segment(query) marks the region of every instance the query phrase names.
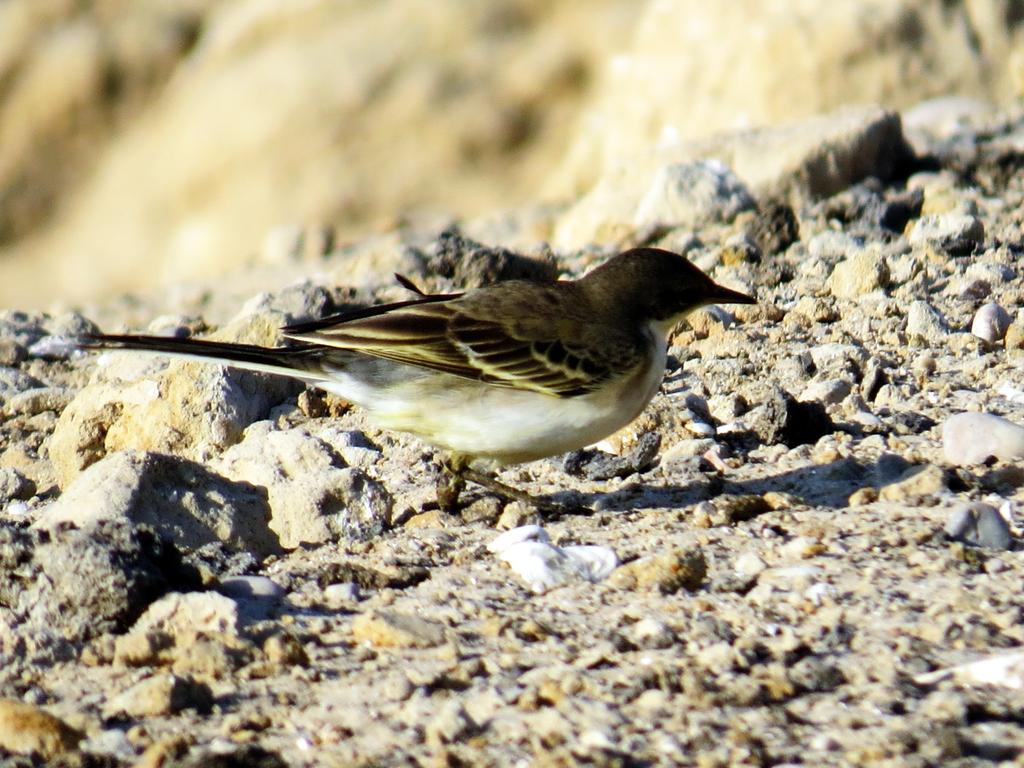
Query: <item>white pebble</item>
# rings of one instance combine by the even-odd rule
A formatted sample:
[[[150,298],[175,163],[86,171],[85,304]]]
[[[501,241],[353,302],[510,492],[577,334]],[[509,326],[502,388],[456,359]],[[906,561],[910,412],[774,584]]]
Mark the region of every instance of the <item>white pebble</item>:
[[[686,429],[693,434],[702,437],[713,437],[716,433],[715,427],[702,421],[694,420],[686,424]]]
[[[502,533],[487,545],[488,552],[499,553],[513,545],[528,541],[549,542],[550,538],[541,525],[532,524],[517,527]]]
[[[1011,317],[1005,309],[995,302],[990,302],[983,305],[976,313],[971,324],[971,334],[989,343],[995,343],[1003,339],[1011,322]]]
[[[487,546],[490,551],[495,553],[536,593],[542,593],[552,588],[577,580],[596,582],[605,579],[620,563],[614,551],[606,547],[582,545],[559,547],[552,544],[546,531],[540,525],[529,525],[513,529],[499,536]]]
[[[992,414],[971,412],[952,415],[944,424],[942,432],[944,457],[948,463],[961,466],[983,463],[991,457],[1008,460],[1024,457],[1024,427]]]
[[[329,585],[324,589],[323,594],[325,601],[331,605],[343,605],[357,602],[360,598],[360,593],[358,584],[351,582],[342,582]]]
[[[737,558],[734,566],[736,573],[742,577],[752,577],[757,575],[764,571],[767,567],[765,563],[756,553],[747,551],[743,553]]]

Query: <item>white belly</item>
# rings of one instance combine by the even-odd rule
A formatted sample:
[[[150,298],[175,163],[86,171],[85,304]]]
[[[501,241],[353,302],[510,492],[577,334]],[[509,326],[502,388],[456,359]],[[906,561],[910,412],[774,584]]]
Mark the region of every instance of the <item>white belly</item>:
[[[412,378],[408,383],[379,390],[340,377],[336,383],[323,382],[319,385],[366,407],[373,422],[380,427],[414,434],[430,444],[470,457],[505,464],[525,462],[574,450],[601,440],[635,419],[654,395],[664,375],[666,351],[662,336],[655,345],[653,360],[611,386],[597,392],[570,398],[559,398],[535,392],[494,386],[453,376]]]

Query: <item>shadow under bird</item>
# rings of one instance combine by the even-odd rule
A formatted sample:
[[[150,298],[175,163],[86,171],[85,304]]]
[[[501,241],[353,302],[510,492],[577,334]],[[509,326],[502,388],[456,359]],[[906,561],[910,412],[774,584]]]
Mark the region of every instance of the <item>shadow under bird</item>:
[[[83,347],[135,350],[194,359],[296,378],[365,408],[378,427],[409,433],[446,452],[445,477],[438,487],[438,503],[444,511],[454,511],[466,479],[514,498],[530,498],[494,479],[490,469],[565,453],[604,439],[636,418],[654,396],[664,375],[668,332],[691,311],[714,303],[754,304],[754,298],[719,285],[680,255],[661,249],[641,248],[622,252],[576,281],[508,280],[457,294],[431,295],[331,316],[281,329],[292,346],[276,347],[140,335],[96,335],[85,338]]]

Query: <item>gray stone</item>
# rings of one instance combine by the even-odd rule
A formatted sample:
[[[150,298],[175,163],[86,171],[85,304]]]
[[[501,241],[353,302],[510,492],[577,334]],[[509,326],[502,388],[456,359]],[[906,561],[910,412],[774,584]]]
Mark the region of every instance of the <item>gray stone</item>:
[[[948,327],[942,315],[925,300],[916,300],[911,303],[907,313],[907,333],[911,336],[918,336],[930,342],[941,341],[948,333]]]
[[[40,380],[14,367],[0,366],[0,404],[6,411],[6,404],[12,398],[23,392],[45,386]]]
[[[715,160],[703,160],[690,163],[675,163],[659,169],[647,191],[638,204],[633,223],[638,228],[657,225],[676,227],[693,228],[712,222],[730,222],[742,211],[755,209],[756,202],[742,181],[726,166]]]
[[[911,245],[930,246],[955,256],[969,254],[983,243],[985,234],[983,222],[976,216],[956,213],[946,213],[923,216],[917,220],[909,236]]]
[[[235,600],[246,600],[275,601],[281,599],[286,593],[285,589],[268,577],[262,576],[229,576],[220,580],[217,588],[220,593]]]
[[[14,395],[8,399],[5,410],[8,414],[17,415],[31,416],[48,411],[59,413],[74,399],[72,391],[63,387],[44,387],[30,389]]]
[[[29,499],[36,493],[36,485],[17,469],[9,467],[0,467],[0,508],[12,501]]]
[[[944,530],[949,538],[971,544],[994,549],[1006,550],[1011,549],[1013,542],[1013,535],[1006,520],[994,506],[979,502],[974,502],[959,506],[950,513]]]
[[[0,606],[8,606],[24,623],[28,634],[57,632],[63,639],[82,641],[106,632],[122,631],[143,612],[150,603],[169,589],[171,584],[186,584],[197,579],[193,571],[182,566],[174,548],[159,541],[149,532],[136,530],[124,520],[97,523],[86,530],[62,527],[46,532],[37,530],[27,532],[0,528]]]

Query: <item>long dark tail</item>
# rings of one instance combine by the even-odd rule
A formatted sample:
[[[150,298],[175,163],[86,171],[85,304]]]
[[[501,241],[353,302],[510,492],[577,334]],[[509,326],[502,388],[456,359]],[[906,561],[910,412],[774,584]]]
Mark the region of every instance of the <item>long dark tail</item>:
[[[218,363],[237,368],[288,376],[313,382],[325,379],[323,370],[319,363],[323,355],[323,349],[310,343],[288,347],[265,347],[256,345],[205,340],[144,335],[115,335],[91,334],[81,337],[79,344],[82,348],[101,350],[130,350],[187,359]]]

